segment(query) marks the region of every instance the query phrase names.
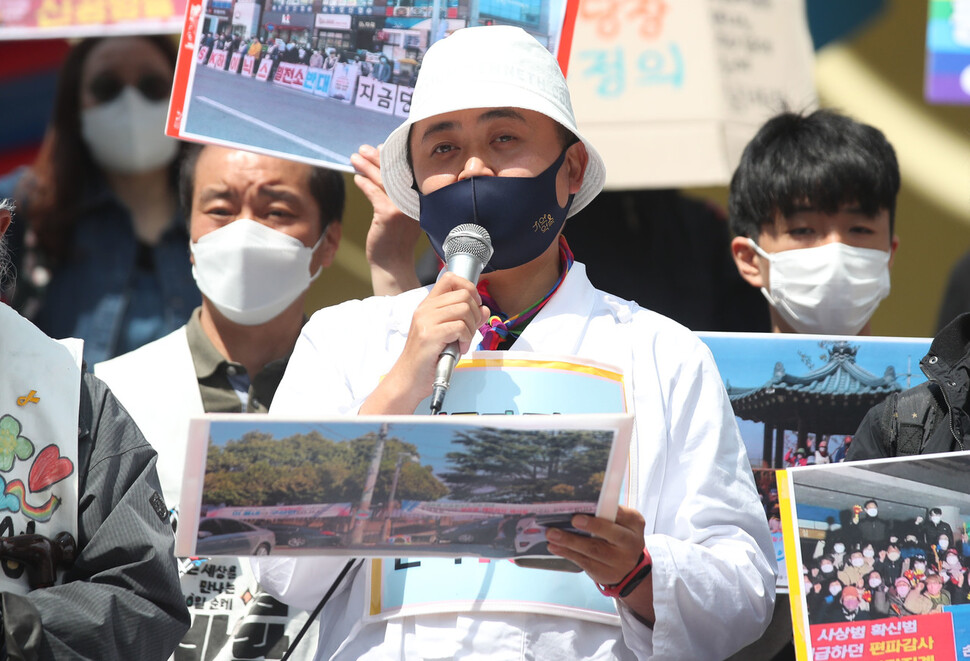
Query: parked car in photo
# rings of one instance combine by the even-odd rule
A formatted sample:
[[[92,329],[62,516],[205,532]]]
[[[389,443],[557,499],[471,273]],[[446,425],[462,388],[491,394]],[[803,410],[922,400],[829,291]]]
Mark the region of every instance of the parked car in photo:
[[[263,525],[264,528],[273,532],[278,546],[286,545],[292,548],[329,546],[340,545],[341,538],[339,534],[331,530],[315,527],[275,523],[268,523]]]
[[[275,536],[272,531],[254,526],[244,521],[227,518],[214,517],[200,519],[196,547],[196,554],[202,556],[217,556],[268,555],[275,544]]]
[[[516,525],[514,548],[516,555],[548,555],[548,545],[545,535],[547,528],[554,527],[570,533],[589,536],[587,532],[574,528],[571,523],[573,512],[539,515],[530,515],[520,518]]]
[[[478,519],[456,525],[442,530],[438,537],[438,541],[446,543],[478,544],[494,544],[499,535],[499,527],[505,517],[495,517],[484,519]]]

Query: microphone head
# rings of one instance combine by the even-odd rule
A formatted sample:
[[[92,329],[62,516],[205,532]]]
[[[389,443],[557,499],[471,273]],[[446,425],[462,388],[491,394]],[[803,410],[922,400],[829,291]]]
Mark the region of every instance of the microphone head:
[[[465,254],[470,255],[479,260],[484,268],[493,254],[490,235],[486,229],[476,224],[468,223],[457,226],[449,232],[445,240],[443,248],[446,263],[456,254]]]

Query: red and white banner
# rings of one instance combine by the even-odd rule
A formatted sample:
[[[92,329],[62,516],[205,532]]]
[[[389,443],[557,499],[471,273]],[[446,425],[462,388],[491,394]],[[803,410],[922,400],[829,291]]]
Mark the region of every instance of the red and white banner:
[[[264,57],[260,63],[256,76],[256,80],[264,81],[268,80],[270,72],[271,71],[273,62],[270,57]]]
[[[225,67],[227,56],[227,51],[223,49],[214,49],[209,59],[207,65],[210,68],[223,70]]]
[[[236,52],[231,55],[228,71],[232,73],[239,73],[240,65],[243,58],[242,53]]]
[[[302,89],[308,68],[308,66],[304,65],[288,63],[280,63],[274,77],[274,83],[287,86],[296,89]]]
[[[246,55],[243,59],[242,70],[242,74],[249,77],[253,77],[256,64],[256,58],[250,55]]]

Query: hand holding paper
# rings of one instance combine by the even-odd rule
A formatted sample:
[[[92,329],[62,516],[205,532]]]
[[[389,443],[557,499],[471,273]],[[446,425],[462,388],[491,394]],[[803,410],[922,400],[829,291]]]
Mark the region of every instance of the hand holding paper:
[[[547,530],[546,536],[550,543],[548,551],[570,560],[582,568],[594,581],[603,585],[614,585],[622,581],[637,564],[644,549],[644,536],[645,522],[643,516],[632,508],[619,506],[615,521],[580,514],[573,517],[572,523],[578,529],[590,532],[593,536],[587,537],[554,529]],[[648,576],[639,589],[630,595],[627,603],[643,618],[650,622],[655,621],[652,600],[652,587],[645,590],[642,586],[653,585]]]

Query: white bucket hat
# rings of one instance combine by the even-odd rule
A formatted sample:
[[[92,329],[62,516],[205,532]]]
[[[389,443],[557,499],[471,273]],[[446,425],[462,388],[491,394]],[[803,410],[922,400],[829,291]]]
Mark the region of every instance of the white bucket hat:
[[[533,37],[520,28],[507,26],[482,26],[461,29],[430,47],[424,58],[412,97],[409,118],[392,132],[383,145],[380,158],[383,184],[392,202],[408,216],[418,219],[420,211],[418,194],[412,187],[414,179],[407,157],[407,145],[411,126],[418,121],[453,111],[480,108],[514,107],[538,112],[552,119],[573,133],[586,146],[589,160],[580,190],[576,193],[568,215],[572,216],[583,208],[602,190],[605,180],[605,165],[597,151],[578,133],[566,83],[555,57]]]

